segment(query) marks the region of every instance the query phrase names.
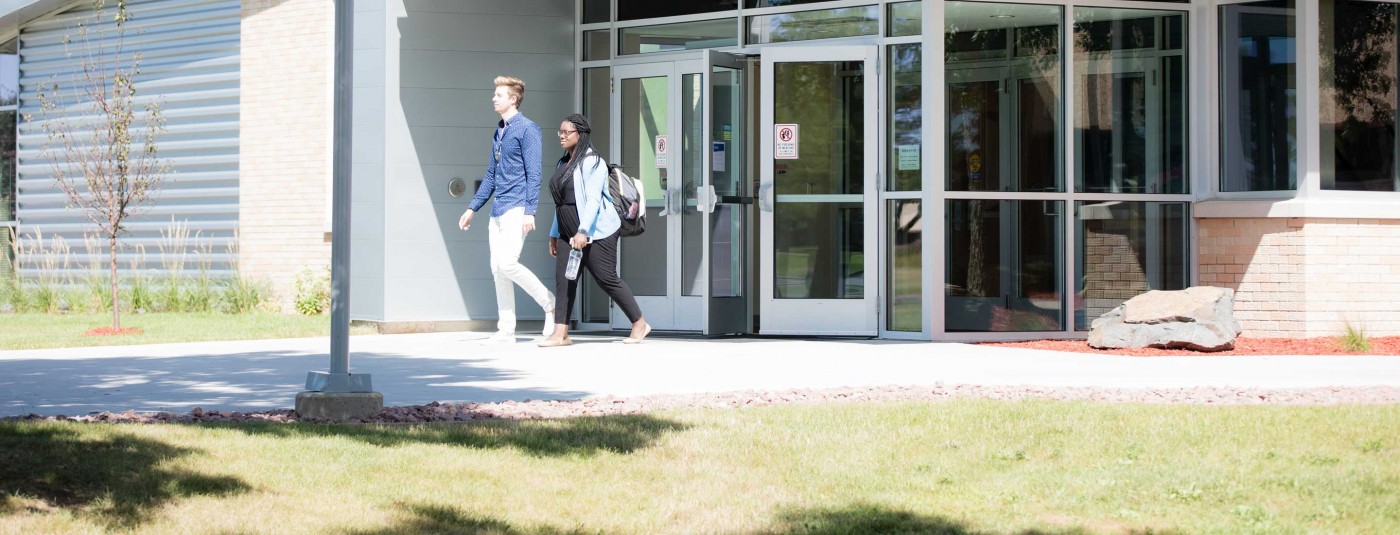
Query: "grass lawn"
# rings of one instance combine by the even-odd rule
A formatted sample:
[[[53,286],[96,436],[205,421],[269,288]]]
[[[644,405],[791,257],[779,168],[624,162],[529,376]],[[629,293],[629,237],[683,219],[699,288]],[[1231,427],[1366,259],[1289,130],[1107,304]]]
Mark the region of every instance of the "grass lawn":
[[[309,316],[257,312],[242,314],[204,313],[175,313],[123,314],[122,327],[143,329],[143,334],[112,336],[83,336],[92,328],[112,325],[109,314],[71,314],[61,315],[26,313],[0,315],[0,350],[100,346],[205,341],[217,341],[325,336],[329,334],[330,323],[329,316]],[[367,327],[352,328],[351,334],[367,334],[373,331]]]
[[[1400,406],[1280,407],[1223,407],[964,400],[941,403],[858,404],[671,411],[639,416],[421,426],[241,425],[101,425],[0,423],[0,533],[69,533],[121,530],[160,533],[250,533],[273,532],[378,533],[998,533],[1169,532],[1192,533],[1400,533]]]

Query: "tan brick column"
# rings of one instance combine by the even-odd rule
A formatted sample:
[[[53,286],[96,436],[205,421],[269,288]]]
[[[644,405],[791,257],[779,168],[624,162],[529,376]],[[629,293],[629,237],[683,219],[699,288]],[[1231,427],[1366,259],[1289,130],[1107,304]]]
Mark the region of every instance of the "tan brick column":
[[[333,3],[326,0],[244,0],[242,4],[241,51],[239,258],[242,275],[272,283],[278,303],[290,310],[295,277],[302,269],[329,267],[330,254],[328,201],[331,152],[331,74],[333,51]]]
[[[1306,218],[1199,219],[1199,284],[1236,289],[1236,315],[1244,327],[1246,336],[1271,337],[1312,337],[1341,335],[1345,321],[1365,328],[1370,336],[1400,335],[1400,267],[1400,220]]]

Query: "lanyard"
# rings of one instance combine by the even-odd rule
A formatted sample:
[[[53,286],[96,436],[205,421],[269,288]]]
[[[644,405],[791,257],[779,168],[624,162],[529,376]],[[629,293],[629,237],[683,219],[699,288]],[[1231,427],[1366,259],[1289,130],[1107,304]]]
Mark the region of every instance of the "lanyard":
[[[503,145],[503,140],[506,128],[508,127],[508,122],[502,121],[501,125],[496,134],[495,139],[493,139],[493,152],[495,161],[499,162]]]

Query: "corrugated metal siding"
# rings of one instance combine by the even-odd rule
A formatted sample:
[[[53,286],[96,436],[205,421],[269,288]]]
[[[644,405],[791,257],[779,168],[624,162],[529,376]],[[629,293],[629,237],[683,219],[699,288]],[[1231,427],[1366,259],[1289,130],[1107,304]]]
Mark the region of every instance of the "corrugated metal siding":
[[[236,0],[132,0],[127,4],[130,15],[123,44],[128,53],[141,52],[142,59],[136,83],[138,106],[157,98],[167,122],[167,132],[158,139],[159,155],[172,166],[151,210],[129,222],[120,263],[123,270],[144,259],[143,269],[160,269],[172,258],[161,258],[162,247],[173,254],[170,241],[162,237],[176,220],[188,226],[190,237],[184,252],[190,270],[196,257],[204,259],[215,275],[227,275],[236,256],[233,246],[238,219],[240,2]],[[51,163],[42,156],[48,136],[42,127],[37,92],[40,84],[68,84],[82,64],[67,52],[78,48],[64,45],[65,36],[74,36],[76,24],[85,22],[95,29],[112,29],[109,19],[93,26],[91,3],[84,1],[72,10],[33,21],[20,29],[20,117],[33,116],[33,121],[21,121],[18,140],[18,217],[23,248],[54,248],[53,238],[61,236],[71,249],[69,270],[87,271],[90,261],[82,236],[97,229],[80,210],[65,208],[66,198],[54,183]],[[39,255],[23,255],[21,267],[26,275],[45,271]],[[105,248],[91,252],[106,258]],[[33,240],[42,232],[43,241]]]

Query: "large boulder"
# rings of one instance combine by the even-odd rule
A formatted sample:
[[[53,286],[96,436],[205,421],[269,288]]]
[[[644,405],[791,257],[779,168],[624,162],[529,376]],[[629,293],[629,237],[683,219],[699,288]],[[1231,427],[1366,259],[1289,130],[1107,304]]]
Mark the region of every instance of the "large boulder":
[[[1102,349],[1150,347],[1168,349],[1188,349],[1208,352],[1230,350],[1243,327],[1233,316],[1233,289],[1203,286],[1176,291],[1152,291],[1136,296],[1092,322],[1088,342],[1093,347]]]

